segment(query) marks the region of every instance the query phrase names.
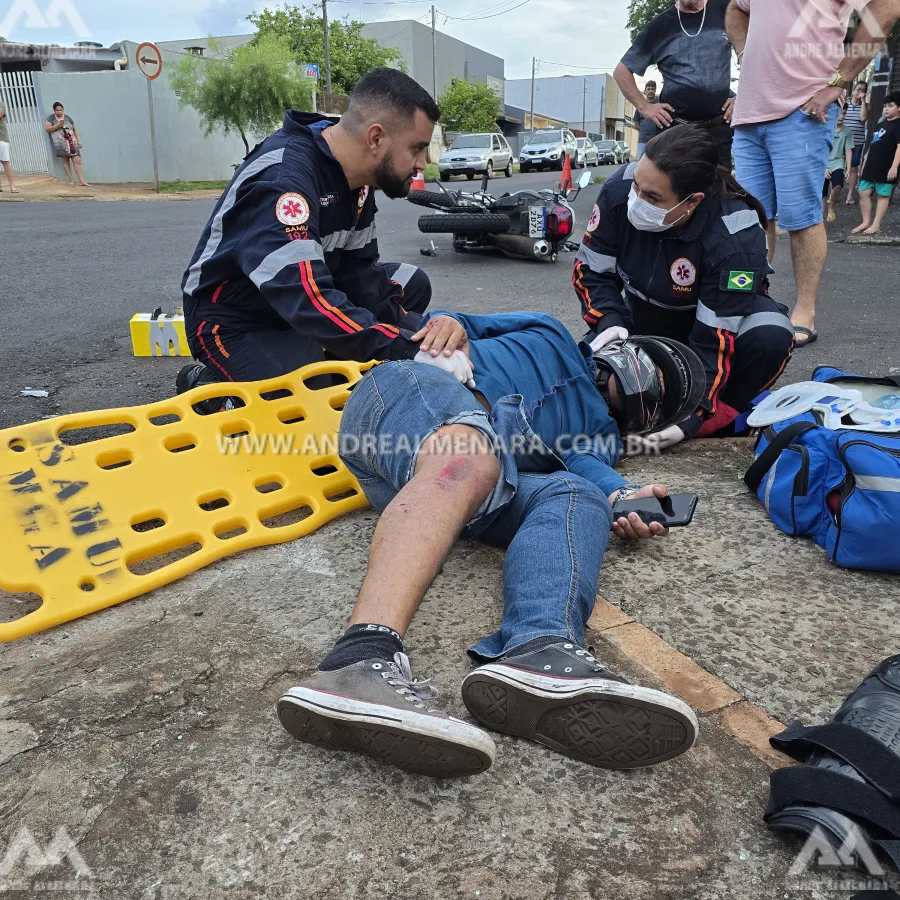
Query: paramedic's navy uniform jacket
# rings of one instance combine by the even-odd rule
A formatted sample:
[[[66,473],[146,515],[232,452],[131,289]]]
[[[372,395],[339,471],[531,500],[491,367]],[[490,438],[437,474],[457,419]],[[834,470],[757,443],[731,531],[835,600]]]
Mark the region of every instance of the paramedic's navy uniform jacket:
[[[632,226],[627,217],[627,203],[637,162],[620,169],[603,185],[574,267],[573,281],[586,323],[597,333],[613,326],[625,326],[631,333],[663,335],[688,344],[702,360],[707,376],[707,394],[698,412],[680,425],[689,438],[717,414],[717,405],[724,403],[742,413],[768,382],[774,382],[788,361],[794,335],[785,307],[768,296],[768,276],[773,272],[767,261],[766,235],[756,212],[740,199],[724,199],[716,194],[705,198],[684,227],[660,233],[642,232]]]
[[[337,357],[362,361],[414,358],[418,346],[409,339],[419,326],[421,315],[403,308],[403,277],[392,279],[378,262],[374,191],[367,187],[351,191],[342,170],[322,136],[322,129],[334,123],[318,115],[288,111],[282,128],[256,147],[235,175],[205,229],[182,283],[185,313],[192,349],[198,358],[209,357],[210,344],[226,341],[228,336],[289,327]],[[391,268],[419,271],[410,265]]]

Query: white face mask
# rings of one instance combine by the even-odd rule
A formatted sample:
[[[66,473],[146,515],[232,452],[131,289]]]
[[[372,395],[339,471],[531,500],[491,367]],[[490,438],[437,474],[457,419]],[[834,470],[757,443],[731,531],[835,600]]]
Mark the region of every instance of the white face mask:
[[[634,185],[632,185],[628,201],[627,215],[630,222],[638,230],[648,232],[663,232],[671,228],[685,217],[689,213],[686,213],[674,222],[665,225],[664,220],[668,214],[693,197],[691,195],[673,208],[668,210],[659,208],[638,197]]]

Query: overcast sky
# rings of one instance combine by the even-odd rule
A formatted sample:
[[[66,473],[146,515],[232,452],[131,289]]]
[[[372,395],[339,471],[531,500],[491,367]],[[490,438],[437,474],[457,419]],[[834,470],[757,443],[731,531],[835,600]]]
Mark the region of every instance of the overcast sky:
[[[464,21],[468,17],[484,16],[513,7],[524,0],[441,0],[437,5],[439,30],[505,58],[507,78],[530,77],[532,55],[541,59],[541,75],[575,74],[611,70],[630,44],[625,27],[628,0],[526,0],[520,8],[488,19]],[[125,39],[136,41],[174,40],[248,32],[247,13],[277,4],[260,0],[61,0],[0,0],[0,33],[8,39],[37,43],[69,43],[79,39],[92,39],[107,45]],[[431,0],[396,0],[392,3],[355,0],[328,0],[331,15],[357,18],[367,22],[419,18],[430,23]],[[33,14],[70,5],[77,15],[62,14],[56,27],[40,27]],[[566,68],[559,63],[585,68]],[[86,28],[77,25],[79,16]]]

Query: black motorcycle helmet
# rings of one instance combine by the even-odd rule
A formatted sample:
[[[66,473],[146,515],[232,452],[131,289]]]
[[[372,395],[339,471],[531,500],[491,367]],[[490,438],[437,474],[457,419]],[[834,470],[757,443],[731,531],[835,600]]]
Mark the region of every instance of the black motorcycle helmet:
[[[684,420],[697,410],[705,394],[706,376],[701,360],[689,347],[668,338],[645,336],[633,336],[624,342],[614,342],[593,353],[597,374],[597,385],[606,400],[622,434],[645,434],[658,431]],[[612,376],[616,378],[618,403],[610,403],[609,381]]]

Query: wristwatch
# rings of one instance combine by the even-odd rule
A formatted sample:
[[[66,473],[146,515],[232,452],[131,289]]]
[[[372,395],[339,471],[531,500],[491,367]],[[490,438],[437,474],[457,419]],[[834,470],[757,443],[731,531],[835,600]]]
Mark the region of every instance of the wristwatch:
[[[826,84],[830,87],[833,87],[845,89],[851,87],[852,81],[850,80],[845,80],[842,76],[839,70],[835,70]]]

